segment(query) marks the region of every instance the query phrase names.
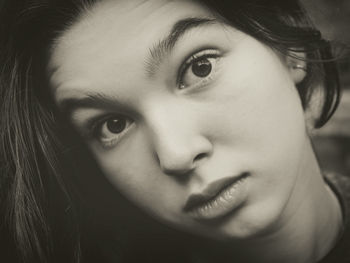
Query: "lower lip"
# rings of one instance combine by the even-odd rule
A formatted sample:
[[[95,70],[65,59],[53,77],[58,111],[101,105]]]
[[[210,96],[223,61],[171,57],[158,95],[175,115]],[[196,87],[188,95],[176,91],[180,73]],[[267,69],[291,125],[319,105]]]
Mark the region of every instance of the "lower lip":
[[[192,218],[199,220],[211,220],[220,218],[228,214],[239,207],[243,204],[247,197],[247,175],[244,176],[221,191],[217,196],[201,205],[194,208],[189,212]]]

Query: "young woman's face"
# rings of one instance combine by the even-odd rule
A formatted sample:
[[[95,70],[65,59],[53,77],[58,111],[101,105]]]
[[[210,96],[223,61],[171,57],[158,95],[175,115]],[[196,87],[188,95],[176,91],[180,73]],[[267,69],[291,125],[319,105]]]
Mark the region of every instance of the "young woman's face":
[[[168,1],[164,0],[136,1],[110,1],[104,0],[83,13],[77,22],[59,38],[54,47],[50,61],[52,92],[59,107],[68,113],[74,125],[84,138],[109,181],[129,199],[145,211],[161,221],[189,231],[218,238],[242,238],[251,237],[276,226],[293,212],[293,202],[298,194],[298,187],[305,172],[303,164],[308,138],[305,131],[304,115],[295,85],[295,72],[287,64],[284,58],[250,36],[220,22],[212,13],[193,1]]]

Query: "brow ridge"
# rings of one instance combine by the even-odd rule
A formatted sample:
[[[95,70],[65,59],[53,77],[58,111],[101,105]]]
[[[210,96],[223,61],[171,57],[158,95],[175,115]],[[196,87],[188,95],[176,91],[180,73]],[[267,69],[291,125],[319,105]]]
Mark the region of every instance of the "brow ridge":
[[[69,116],[75,111],[80,108],[114,108],[116,107],[118,103],[116,98],[110,98],[109,96],[99,92],[91,94],[88,94],[82,98],[69,98],[65,99],[58,105],[61,111]]]
[[[182,37],[192,29],[205,25],[215,23],[217,19],[209,18],[205,18],[192,17],[188,18],[182,19],[175,23],[170,32],[170,34],[156,44],[151,48],[149,50],[150,54],[149,58],[145,61],[146,70],[148,77],[152,78],[163,61],[165,56],[168,54],[170,54],[180,38]]]
[[[174,25],[168,36],[167,36],[150,49],[150,56],[146,62],[146,71],[149,77],[151,77],[155,74],[157,69],[160,66],[166,55],[170,54],[180,38],[182,37],[192,29],[205,25],[212,24],[217,22],[217,20],[212,18],[206,18],[190,17],[178,21]],[[79,108],[108,108],[116,106],[116,98],[110,98],[104,94],[97,92],[99,93],[87,94],[82,98],[67,98],[58,104],[61,111],[68,115],[70,115]]]

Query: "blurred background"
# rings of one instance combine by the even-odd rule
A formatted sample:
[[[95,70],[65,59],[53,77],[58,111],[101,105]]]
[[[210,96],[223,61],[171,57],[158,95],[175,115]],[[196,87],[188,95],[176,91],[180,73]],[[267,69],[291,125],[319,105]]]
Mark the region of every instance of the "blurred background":
[[[327,39],[335,42],[340,49],[341,57],[338,62],[341,75],[341,81],[343,88],[343,92],[341,102],[337,111],[331,120],[322,128],[315,132],[313,141],[320,161],[320,164],[324,171],[335,171],[350,176],[350,0],[301,0],[310,14],[313,21],[321,31],[323,36]]]

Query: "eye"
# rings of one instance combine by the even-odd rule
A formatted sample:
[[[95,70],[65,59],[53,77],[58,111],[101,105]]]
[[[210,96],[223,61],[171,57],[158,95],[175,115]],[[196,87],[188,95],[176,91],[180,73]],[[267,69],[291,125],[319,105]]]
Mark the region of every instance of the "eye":
[[[218,65],[220,58],[220,53],[216,50],[204,50],[193,55],[184,63],[180,70],[179,79],[178,77],[179,88],[183,89],[199,85],[203,85],[209,82],[213,77],[218,69]]]
[[[102,145],[106,147],[115,145],[128,130],[132,124],[133,122],[132,120],[122,115],[113,115],[108,117],[107,117],[98,123],[94,128],[94,134],[97,139],[102,143]]]

